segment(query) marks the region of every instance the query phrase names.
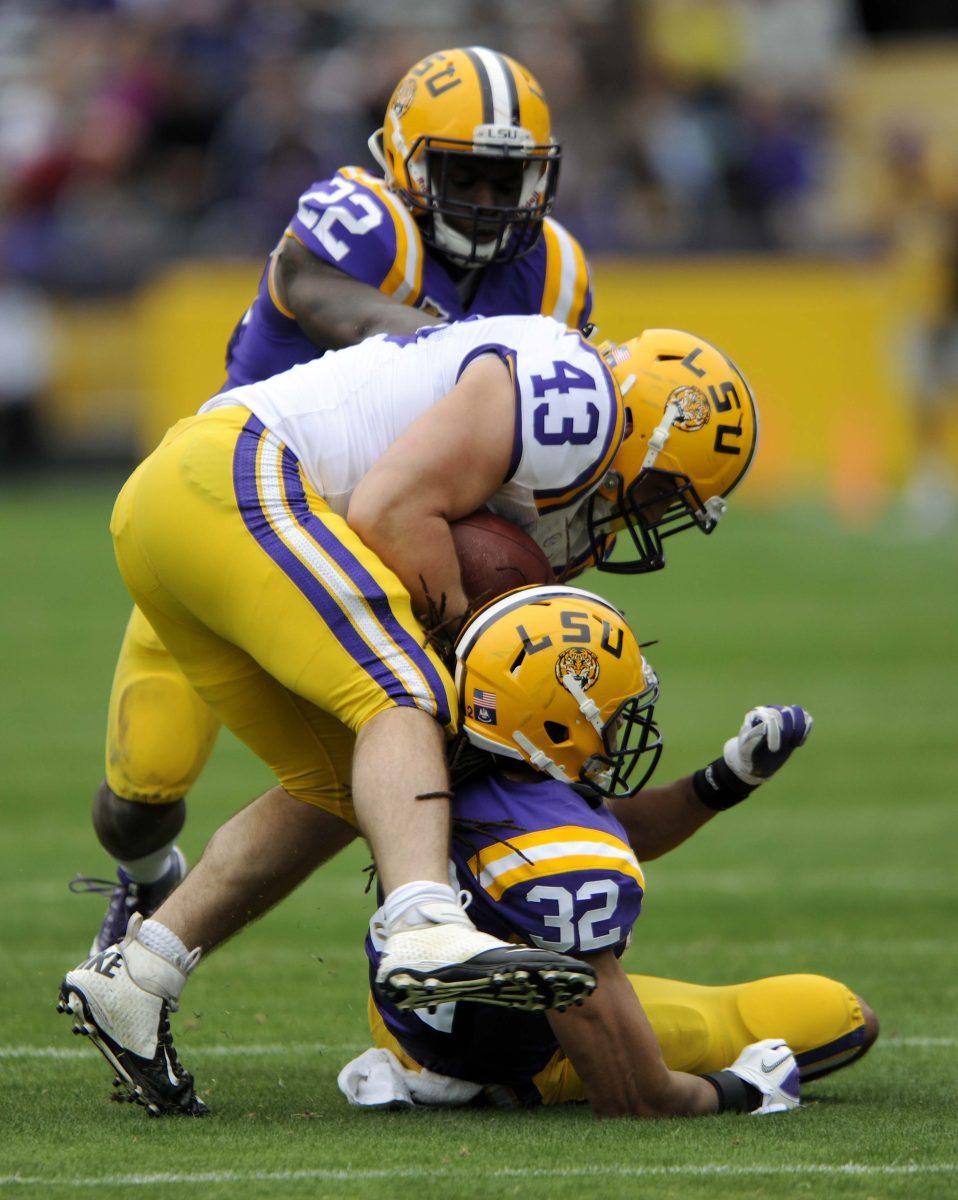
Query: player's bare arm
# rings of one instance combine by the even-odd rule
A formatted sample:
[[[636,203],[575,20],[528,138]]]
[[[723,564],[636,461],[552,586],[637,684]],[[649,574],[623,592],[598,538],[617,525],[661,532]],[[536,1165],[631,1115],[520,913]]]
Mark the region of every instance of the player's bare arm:
[[[286,236],[277,252],[274,279],[280,298],[295,318],[299,326],[316,345],[325,349],[336,349],[355,344],[368,337],[381,333],[408,334],[423,326],[439,323],[439,319],[420,310],[397,302],[373,287],[350,276],[320,259],[293,236]]]
[[[434,601],[445,595],[445,613],[453,618],[466,612],[467,604],[449,523],[477,509],[495,493],[506,477],[512,452],[516,416],[512,380],[507,366],[488,354],[471,363],[450,393],[423,415],[379,459],[355,489],[348,510],[349,524],[410,591],[416,612],[427,610],[426,588]]]
[[[725,742],[722,755],[694,774],[662,787],[647,788],[629,796],[617,797],[612,802],[613,812],[626,829],[632,847],[642,859],[649,860],[661,856],[682,843],[718,813],[741,803],[783,766],[793,751],[804,745],[814,724],[812,716],[801,706],[766,705],[754,708],[746,714],[738,734]]]
[[[693,777],[690,775],[666,785],[644,788],[639,792],[627,797],[618,797],[608,802],[615,815],[625,828],[631,845],[642,862],[660,857],[684,842],[717,814],[717,810],[708,808],[697,796],[693,784]]]
[[[652,1027],[618,959],[610,949],[589,957],[596,971],[598,985],[595,992],[581,1005],[560,1013],[549,1013],[549,1020],[557,1039],[582,1081],[585,1093],[597,1116],[655,1118],[704,1114],[718,1111],[718,1097],[715,1087],[703,1077],[668,1070]]]
[[[596,973],[597,988],[579,1007],[547,1014],[552,1030],[580,1079],[586,1096],[598,1117],[666,1118],[732,1111],[764,1114],[786,1111],[798,1104],[798,1069],[790,1047],[780,1038],[768,1038],[745,1047],[729,1068],[696,1076],[667,1068],[657,1038],[638,997],[613,950],[587,956]]]

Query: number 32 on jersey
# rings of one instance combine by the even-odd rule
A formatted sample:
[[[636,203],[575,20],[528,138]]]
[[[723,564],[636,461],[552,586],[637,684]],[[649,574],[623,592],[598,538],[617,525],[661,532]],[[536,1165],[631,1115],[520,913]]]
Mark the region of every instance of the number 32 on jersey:
[[[616,926],[603,932],[595,927],[614,917],[619,901],[619,886],[615,881],[598,879],[585,882],[573,893],[568,887],[544,884],[533,886],[526,895],[526,901],[533,905],[546,907],[542,917],[544,925],[556,931],[553,937],[533,936],[532,940],[542,947],[564,952],[577,948],[583,952],[590,952],[614,946],[622,940],[622,926]],[[554,905],[555,911],[548,911]]]

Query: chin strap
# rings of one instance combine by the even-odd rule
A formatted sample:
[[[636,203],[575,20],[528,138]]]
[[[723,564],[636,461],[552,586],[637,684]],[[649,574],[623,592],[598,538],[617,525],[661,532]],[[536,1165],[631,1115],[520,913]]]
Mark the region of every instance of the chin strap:
[[[574,675],[567,673],[561,679],[562,684],[578,703],[579,709],[601,738],[604,731],[599,708],[592,699],[587,696],[584,690]]]
[[[382,169],[384,173],[388,173],[388,168],[387,163],[383,149],[383,139],[384,131],[382,127],[373,132],[368,138],[367,143],[370,152],[373,158]]]
[[[682,409],[676,401],[670,400],[666,405],[662,420],[654,429],[649,439],[648,448],[642,466],[642,470],[651,469],[669,439],[672,426],[682,415]],[[700,525],[707,532],[711,532],[727,509],[727,503],[722,496],[712,496],[705,501],[702,507],[695,515]]]
[[[515,743],[527,754],[530,765],[553,778],[566,783],[574,782],[558,764],[520,731],[514,731],[512,736]],[[603,725],[599,708],[587,695],[574,675],[568,673],[562,677],[561,683],[575,699],[582,714],[598,734],[602,737]]]
[[[532,741],[519,731],[514,731],[513,739],[528,755],[530,764],[536,769],[561,782],[571,783],[572,781],[563,769],[552,759],[541,750],[536,747]]]
[[[651,469],[670,436],[671,428],[675,421],[681,417],[682,410],[677,402],[670,400],[666,405],[661,422],[654,429],[649,439],[648,449],[642,465],[643,470]]]

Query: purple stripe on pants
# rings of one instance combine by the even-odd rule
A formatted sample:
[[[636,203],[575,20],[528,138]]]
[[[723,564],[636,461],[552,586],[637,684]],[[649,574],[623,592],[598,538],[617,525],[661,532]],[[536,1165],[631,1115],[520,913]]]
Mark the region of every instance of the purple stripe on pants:
[[[265,426],[256,418],[251,417],[238,438],[233,465],[234,492],[246,527],[262,548],[304,595],[346,652],[397,705],[418,707],[415,700],[397,677],[363,640],[321,583],[273,531],[259,498],[256,475],[257,450]]]
[[[349,579],[360,594],[364,596],[378,622],[407,658],[414,663],[427,682],[441,724],[448,724],[450,714],[446,700],[446,690],[440,675],[422,646],[412,637],[391,611],[388,597],[373,577],[362,564],[309,509],[298,471],[298,461],[287,448],[283,455],[283,482],[289,506],[297,521],[329,555]]]

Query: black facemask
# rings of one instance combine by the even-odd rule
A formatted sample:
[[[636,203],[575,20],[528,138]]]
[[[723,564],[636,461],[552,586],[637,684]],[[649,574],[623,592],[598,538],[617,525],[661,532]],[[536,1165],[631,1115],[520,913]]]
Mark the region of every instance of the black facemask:
[[[587,516],[588,529],[592,550],[598,569],[609,573],[626,574],[646,573],[660,569],[666,565],[662,540],[695,525],[708,535],[716,528],[717,517],[709,513],[687,475],[648,468],[641,471],[628,488],[624,487],[622,476],[616,473],[617,493],[611,505],[596,493],[590,498]],[[607,561],[614,541],[621,545],[624,534],[631,542],[635,554],[614,562]],[[660,488],[655,494],[643,498],[641,494],[650,479]]]
[[[631,795],[642,788],[656,769],[662,750],[662,739],[654,718],[654,705],[658,698],[657,684],[627,699],[606,724],[603,734],[604,753],[591,756],[580,771],[580,778],[592,791],[606,799]]]
[[[427,193],[401,188],[401,194],[410,209],[427,217],[421,224],[424,241],[461,265],[486,266],[493,262],[502,263],[510,262],[529,252],[538,240],[543,219],[549,214],[554,202],[561,152],[558,146],[543,146],[498,155],[478,156],[469,142],[425,137],[417,141],[405,159],[408,176],[410,159],[421,153],[426,156],[430,189]],[[537,203],[531,205],[509,204],[477,204],[451,196],[450,171],[459,163],[474,167],[480,157],[488,157],[491,162],[515,164],[520,185],[516,190],[517,200],[521,184],[521,172],[530,165],[544,167]],[[470,243],[468,253],[451,255],[447,248],[438,244],[433,225],[438,215]]]

